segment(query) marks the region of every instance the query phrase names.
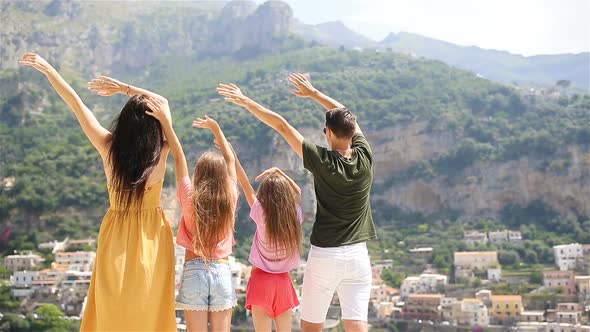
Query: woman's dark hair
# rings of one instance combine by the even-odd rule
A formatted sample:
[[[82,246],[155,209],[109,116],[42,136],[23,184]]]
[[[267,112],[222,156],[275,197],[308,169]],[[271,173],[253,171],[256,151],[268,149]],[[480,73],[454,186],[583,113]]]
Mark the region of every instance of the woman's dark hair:
[[[111,185],[115,191],[115,199],[119,208],[128,211],[133,202],[141,204],[148,178],[154,168],[158,164],[164,144],[164,136],[159,122],[153,117],[144,112],[149,109],[146,103],[145,96],[139,95],[130,98],[112,124],[111,129],[112,136],[108,159],[111,169]]]
[[[330,110],[325,113],[325,123],[328,128],[333,132],[336,137],[341,138],[351,138],[354,134],[356,127],[356,118],[350,110],[346,108],[335,108]]]

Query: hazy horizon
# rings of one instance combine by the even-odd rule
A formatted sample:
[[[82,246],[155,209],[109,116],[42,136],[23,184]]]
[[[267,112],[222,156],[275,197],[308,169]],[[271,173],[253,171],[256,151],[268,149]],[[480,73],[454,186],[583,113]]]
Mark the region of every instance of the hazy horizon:
[[[564,2],[555,0],[524,0],[516,2],[507,0],[487,1],[449,0],[444,2],[429,0],[404,1],[394,0],[385,1],[381,0],[283,0],[291,6],[297,19],[307,24],[316,24],[339,20],[356,32],[376,41],[380,41],[390,33],[403,31],[418,34],[463,46],[477,46],[482,48],[499,50],[526,56],[590,52],[590,21],[588,17],[590,10],[590,1],[580,0],[567,1],[568,6],[563,6]],[[259,4],[267,0],[255,0]]]

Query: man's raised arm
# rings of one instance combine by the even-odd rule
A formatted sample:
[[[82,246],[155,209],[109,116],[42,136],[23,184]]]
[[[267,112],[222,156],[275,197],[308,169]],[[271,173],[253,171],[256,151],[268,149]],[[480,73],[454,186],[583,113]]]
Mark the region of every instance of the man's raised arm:
[[[249,111],[261,121],[278,132],[282,136],[285,138],[288,143],[299,156],[302,157],[302,145],[304,137],[280,115],[266,108],[244,95],[238,87],[234,84],[220,84],[217,89],[218,93],[224,97],[224,99],[245,108]]]
[[[337,108],[346,108],[343,104],[332,98],[323,93],[313,86],[309,80],[306,76],[300,73],[294,73],[289,76],[289,82],[297,89],[292,91],[292,93],[300,97],[306,98],[310,98],[322,105],[327,111]],[[355,132],[363,134],[362,133],[357,121]]]

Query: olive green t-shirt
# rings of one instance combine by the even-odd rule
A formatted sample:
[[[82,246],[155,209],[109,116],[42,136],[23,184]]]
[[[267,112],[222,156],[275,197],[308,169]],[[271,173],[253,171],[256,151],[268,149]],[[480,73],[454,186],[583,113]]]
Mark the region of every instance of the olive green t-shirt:
[[[344,157],[337,152],[315,144],[305,139],[303,143],[303,158],[304,168],[310,171],[313,175],[317,206],[316,216],[311,235],[311,244],[320,247],[334,247],[362,242],[376,237],[370,206],[370,192],[373,179],[372,160],[372,153],[368,142],[362,134],[355,134],[352,139],[351,148],[354,150],[350,159]]]

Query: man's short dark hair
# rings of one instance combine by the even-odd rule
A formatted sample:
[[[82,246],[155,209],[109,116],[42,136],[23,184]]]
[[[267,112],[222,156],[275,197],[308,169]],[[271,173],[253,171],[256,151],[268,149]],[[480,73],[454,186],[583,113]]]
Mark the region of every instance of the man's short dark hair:
[[[332,131],[336,137],[346,139],[350,138],[354,135],[356,127],[356,118],[350,110],[346,108],[335,108],[330,110],[325,113],[325,121],[326,127]]]

